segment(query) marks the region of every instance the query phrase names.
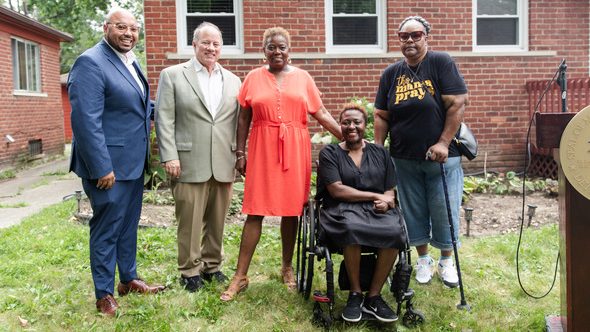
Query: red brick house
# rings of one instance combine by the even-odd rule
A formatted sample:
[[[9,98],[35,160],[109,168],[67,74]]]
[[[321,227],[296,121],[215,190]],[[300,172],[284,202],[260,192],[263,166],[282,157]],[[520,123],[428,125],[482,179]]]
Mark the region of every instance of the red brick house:
[[[61,91],[61,95],[63,110],[64,130],[65,142],[72,142],[73,135],[71,125],[71,106],[67,89],[67,82],[68,74],[61,74],[60,77]]]
[[[59,58],[60,42],[73,41],[71,36],[40,23],[26,16],[0,5],[0,169],[45,156],[62,154],[64,149],[64,130],[60,80],[60,63]]]
[[[250,70],[262,64],[262,33],[266,28],[277,25],[285,27],[291,34],[292,43],[290,53],[293,64],[309,71],[324,95],[323,100],[327,108],[335,112],[344,101],[353,96],[364,96],[373,101],[381,72],[388,65],[401,57],[396,31],[402,19],[411,15],[422,15],[433,25],[429,43],[430,49],[447,51],[454,57],[466,80],[470,93],[470,103],[466,110],[465,118],[479,138],[481,156],[471,162],[465,161],[464,166],[472,171],[483,170],[484,160],[488,170],[522,170],[527,128],[529,120],[529,96],[525,84],[530,81],[550,80],[564,57],[568,62],[568,78],[589,78],[589,4],[587,0],[458,0],[450,1],[334,0],[314,1],[308,0],[286,1],[226,0],[209,1],[187,0],[144,0],[147,68],[154,98],[160,71],[166,67],[187,60],[192,56],[191,37],[193,29],[203,20],[215,23],[225,32],[221,63],[243,79]]]

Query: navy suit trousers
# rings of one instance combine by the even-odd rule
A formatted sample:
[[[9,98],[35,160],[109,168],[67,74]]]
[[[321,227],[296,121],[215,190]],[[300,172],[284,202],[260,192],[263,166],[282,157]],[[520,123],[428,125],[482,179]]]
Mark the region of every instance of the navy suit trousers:
[[[120,282],[127,282],[137,278],[136,267],[137,229],[141,212],[143,187],[143,176],[138,179],[127,181],[116,181],[113,187],[108,190],[101,190],[96,188],[97,180],[82,179],[83,188],[91,203],[93,215],[89,223],[90,229],[90,244],[89,242],[91,268],[95,289],[96,298],[100,299],[108,294],[114,294],[115,269],[118,265]]]

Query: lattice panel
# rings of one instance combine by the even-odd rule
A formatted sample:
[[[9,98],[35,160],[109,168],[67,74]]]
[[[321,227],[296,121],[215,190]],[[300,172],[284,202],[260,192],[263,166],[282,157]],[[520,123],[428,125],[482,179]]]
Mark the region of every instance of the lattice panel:
[[[552,156],[545,155],[533,153],[531,158],[531,162],[528,170],[529,176],[537,176],[545,178],[557,179],[558,173],[558,167],[557,163]]]

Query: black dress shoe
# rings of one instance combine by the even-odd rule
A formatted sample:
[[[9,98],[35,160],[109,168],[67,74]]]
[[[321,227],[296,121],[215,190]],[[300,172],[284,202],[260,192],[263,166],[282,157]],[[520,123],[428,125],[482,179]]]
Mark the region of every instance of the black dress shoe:
[[[195,292],[202,288],[204,286],[203,281],[199,275],[191,277],[185,278],[187,277],[181,277],[181,284],[185,286],[183,287],[190,292]]]
[[[215,271],[217,272],[210,273],[202,272],[202,277],[206,282],[210,282],[214,280],[218,282],[219,283],[224,283],[228,281],[228,277],[220,271]]]

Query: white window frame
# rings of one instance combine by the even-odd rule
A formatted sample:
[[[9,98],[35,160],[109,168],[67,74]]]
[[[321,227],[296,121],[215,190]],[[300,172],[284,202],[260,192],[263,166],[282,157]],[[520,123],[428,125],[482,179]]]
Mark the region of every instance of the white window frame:
[[[325,18],[326,40],[326,54],[344,54],[385,53],[387,49],[386,41],[387,13],[386,0],[376,0],[376,14],[333,14],[333,0],[325,0]],[[332,20],[333,17],[372,17],[377,15],[377,45],[361,45],[357,44],[353,45],[333,45]]]
[[[41,93],[42,89],[41,84],[41,69],[40,56],[41,50],[39,44],[23,39],[15,37],[11,37],[11,53],[13,69],[13,89],[15,93]],[[17,43],[21,43],[25,45],[25,57],[26,65],[25,63],[26,72],[21,74],[20,69],[18,54],[14,51],[12,39]],[[17,89],[17,82],[20,82],[20,78],[23,74],[26,75],[26,83],[27,87],[24,89],[21,87]],[[29,55],[29,47],[34,47],[36,50],[34,58]],[[32,82],[35,81],[35,89],[31,88]],[[33,81],[33,70],[35,74],[35,78]],[[32,65],[28,62],[32,60]]]
[[[192,36],[192,32],[187,32],[186,19],[187,16],[193,16],[186,12],[187,0],[176,0],[176,10],[177,32],[177,52],[180,54],[189,54],[193,55],[194,51],[192,45],[184,45],[188,37],[187,34]],[[235,25],[236,29],[235,33],[236,37],[236,45],[223,45],[222,52],[224,54],[244,54],[243,31],[243,0],[233,0],[234,10],[233,17],[235,14]],[[228,16],[228,14],[220,13],[202,13],[203,15],[214,16]]]
[[[528,52],[528,31],[529,27],[528,20],[528,6],[529,0],[517,0],[517,11],[516,15],[477,15],[477,7],[478,1],[486,1],[484,0],[473,0],[472,5],[472,18],[473,22],[472,37],[472,47],[474,52]],[[477,45],[477,22],[478,18],[518,18],[518,44],[514,45]]]

